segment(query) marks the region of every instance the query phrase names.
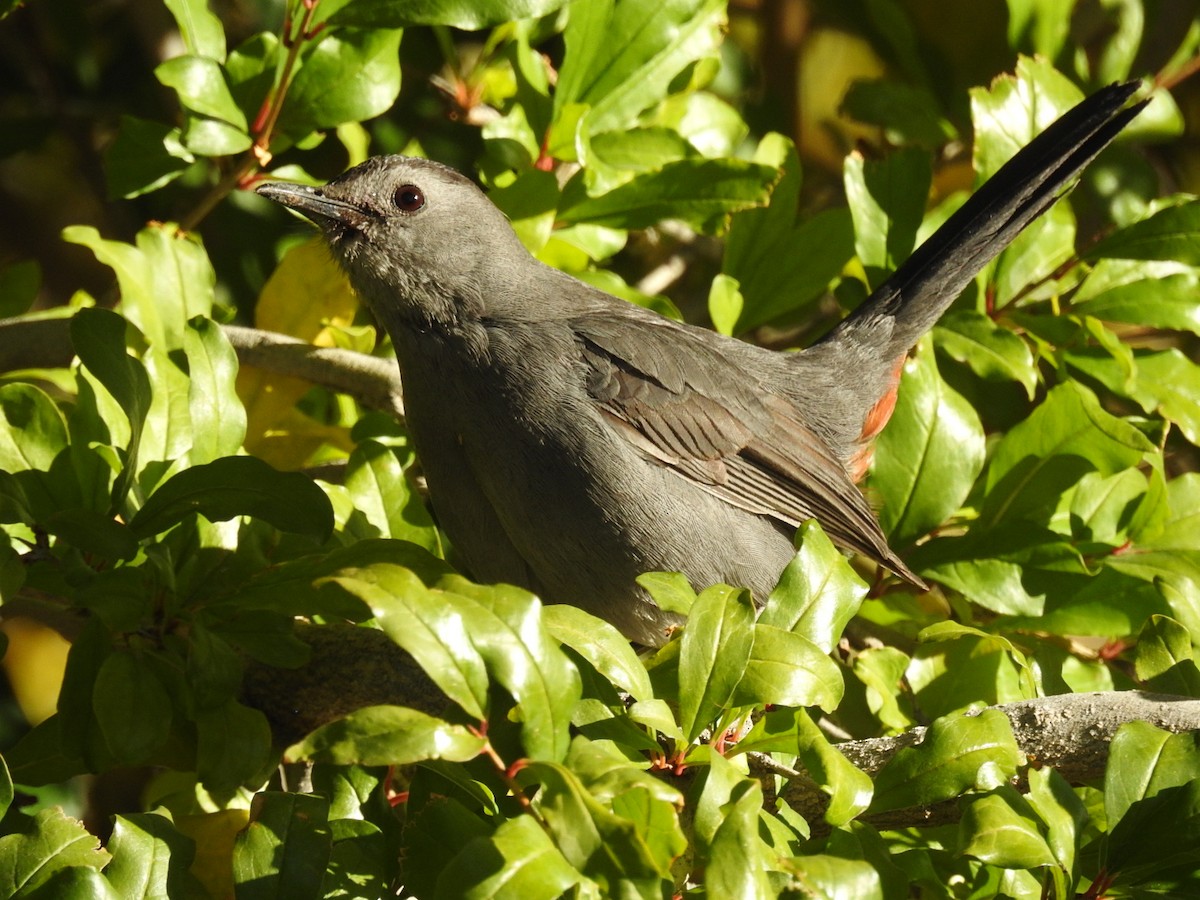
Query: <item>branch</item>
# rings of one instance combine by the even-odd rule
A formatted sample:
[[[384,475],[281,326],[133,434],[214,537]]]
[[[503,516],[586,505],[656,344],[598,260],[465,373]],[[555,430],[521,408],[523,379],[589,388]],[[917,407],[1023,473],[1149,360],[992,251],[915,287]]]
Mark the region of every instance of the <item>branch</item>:
[[[275,374],[294,376],[321,386],[350,395],[368,408],[389,412],[402,422],[404,416],[401,381],[395,361],[348,350],[316,347],[298,339],[271,332],[239,326],[223,326],[223,331],[238,354],[240,364],[263,369]]]
[[[369,408],[387,412],[402,421],[404,417],[400,376],[395,361],[337,348],[319,348],[298,339],[268,331],[239,326],[225,325],[222,330],[237,353],[240,365],[260,368],[275,374],[293,376],[330,389],[348,394]],[[67,367],[74,357],[69,318],[32,319],[20,317],[0,320],[0,373],[29,369]]]
[[[1009,718],[1018,746],[1034,767],[1055,767],[1071,784],[1090,781],[1103,777],[1112,736],[1122,724],[1143,720],[1172,733],[1200,730],[1200,699],[1138,691],[1115,691],[1054,696],[994,706]],[[829,831],[822,818],[830,800],[805,773],[782,771],[776,762],[759,754],[751,754],[751,774],[763,781],[769,807],[777,796],[812,823],[814,834]],[[835,745],[852,763],[872,777],[903,747],[919,745],[927,729],[918,727],[895,737],[852,741]],[[956,799],[933,805],[866,816],[863,820],[879,828],[889,829],[944,824],[958,821],[960,810]],[[774,776],[782,775],[788,780],[776,794]]]

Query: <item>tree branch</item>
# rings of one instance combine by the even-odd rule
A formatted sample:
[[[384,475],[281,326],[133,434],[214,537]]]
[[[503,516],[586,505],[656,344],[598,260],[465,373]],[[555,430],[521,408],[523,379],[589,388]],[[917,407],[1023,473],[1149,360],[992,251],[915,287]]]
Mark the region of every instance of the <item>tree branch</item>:
[[[402,421],[404,416],[400,376],[395,361],[343,349],[316,347],[298,339],[272,332],[227,324],[222,330],[237,353],[241,365],[260,368],[275,374],[293,376],[351,396],[367,407],[389,413]],[[0,373],[26,369],[66,367],[75,356],[70,336],[70,318],[34,319],[19,317],[0,320]]]
[[[1200,699],[1138,691],[1111,691],[1054,696],[994,706],[1009,718],[1017,744],[1033,768],[1054,767],[1072,784],[1090,781],[1103,777],[1113,735],[1122,724],[1142,720],[1173,733],[1200,730]],[[830,798],[804,773],[780,771],[778,764],[759,754],[751,754],[751,774],[763,781],[769,808],[777,796],[810,822],[815,835],[829,830],[822,820]],[[895,737],[850,741],[835,745],[852,763],[872,777],[903,748],[921,744],[927,729],[918,727]],[[864,817],[864,822],[887,829],[944,824],[958,821],[960,809],[956,799],[924,807],[899,810]],[[788,780],[776,794],[774,776],[782,775]]]

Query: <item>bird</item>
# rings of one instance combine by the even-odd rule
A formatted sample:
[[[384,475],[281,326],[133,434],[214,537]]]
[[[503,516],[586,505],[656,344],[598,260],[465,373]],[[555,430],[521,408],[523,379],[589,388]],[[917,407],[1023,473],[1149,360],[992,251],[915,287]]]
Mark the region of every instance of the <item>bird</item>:
[[[266,181],[256,191],[314,221],[354,289],[392,339],[403,384],[405,415],[439,524],[475,581],[523,586],[549,603],[573,604],[611,623],[637,645],[660,646],[681,621],[655,604],[637,577],[651,571],[681,572],[697,591],[719,582],[749,589],[760,606],[793,556],[796,527],[814,518],[837,546],[879,564],[920,589],[927,586],[890,547],[870,504],[857,485],[869,466],[872,444],[893,410],[903,360],[980,270],[1063,193],[1087,164],[1137,115],[1145,102],[1130,104],[1138,82],[1103,87],[1063,114],[991,177],[860,305],[817,342],[800,352],[777,352],[669,318],[614,297],[532,257],[503,214],[464,174],[431,160],[393,155],[372,157],[320,187]]]

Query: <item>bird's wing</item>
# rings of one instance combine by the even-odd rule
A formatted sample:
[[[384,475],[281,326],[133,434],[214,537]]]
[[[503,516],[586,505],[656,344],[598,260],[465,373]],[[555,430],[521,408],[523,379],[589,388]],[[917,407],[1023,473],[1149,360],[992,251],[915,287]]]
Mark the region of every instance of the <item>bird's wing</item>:
[[[708,337],[671,323],[645,321],[632,326],[625,316],[591,315],[572,321],[587,374],[586,391],[610,424],[643,454],[738,508],[795,526],[815,517],[834,543],[882,563],[916,584],[922,583],[891,551],[866,501],[826,443],[802,421],[796,408],[729,359]]]

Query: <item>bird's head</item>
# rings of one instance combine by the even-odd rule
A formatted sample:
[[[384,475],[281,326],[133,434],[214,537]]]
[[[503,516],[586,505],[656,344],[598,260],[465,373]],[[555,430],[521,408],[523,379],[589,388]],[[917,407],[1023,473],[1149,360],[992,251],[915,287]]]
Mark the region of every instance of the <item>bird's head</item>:
[[[531,260],[506,218],[471,181],[453,169],[428,160],[398,156],[382,156],[369,159],[320,188],[272,181],[256,188],[258,193],[306,216],[319,226],[336,260],[345,268],[356,290],[386,325],[397,319],[433,323],[487,314],[490,298],[503,293],[494,286],[512,280],[516,270]]]

